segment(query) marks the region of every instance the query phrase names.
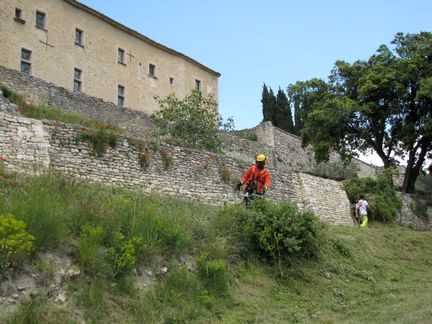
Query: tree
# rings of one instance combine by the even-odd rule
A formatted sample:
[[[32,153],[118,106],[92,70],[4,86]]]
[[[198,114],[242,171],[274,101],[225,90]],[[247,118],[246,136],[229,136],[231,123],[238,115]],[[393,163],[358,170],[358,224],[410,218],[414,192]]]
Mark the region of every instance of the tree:
[[[315,78],[307,81],[299,81],[294,84],[290,84],[287,89],[290,107],[294,110],[294,128],[293,133],[299,135],[301,130],[304,126],[307,115],[311,111],[314,104],[321,101],[328,91],[328,86],[325,81]]]
[[[165,137],[175,145],[197,149],[202,149],[215,152],[219,152],[222,147],[222,142],[218,135],[220,126],[227,130],[233,130],[233,119],[229,117],[227,121],[224,125],[222,119],[217,112],[217,103],[213,96],[204,97],[200,91],[194,91],[182,100],[178,99],[173,93],[164,98],[154,97],[161,109],[154,113],[153,118],[157,127],[156,136]]]
[[[337,61],[330,77],[329,90],[322,98],[311,105],[311,112],[307,114],[306,123],[301,133],[304,144],[311,143],[317,152],[317,159],[327,160],[330,151],[334,150],[346,157],[373,149],[379,156],[387,168],[396,164],[396,157],[408,159],[402,190],[406,192],[412,192],[417,178],[427,155],[432,152],[432,34],[423,32],[419,34],[397,34],[392,42],[395,47],[393,52],[384,44],[366,61],[360,60],[352,64],[342,61]]]
[[[274,118],[273,124],[278,127],[288,132],[293,133],[294,130],[291,109],[288,100],[287,96],[283,90],[279,88],[276,98],[275,113],[273,118]]]
[[[270,87],[270,90],[264,83],[263,87],[261,103],[262,103],[263,121],[272,121],[273,123],[274,118],[273,118],[275,111],[276,99],[274,95],[273,91]]]

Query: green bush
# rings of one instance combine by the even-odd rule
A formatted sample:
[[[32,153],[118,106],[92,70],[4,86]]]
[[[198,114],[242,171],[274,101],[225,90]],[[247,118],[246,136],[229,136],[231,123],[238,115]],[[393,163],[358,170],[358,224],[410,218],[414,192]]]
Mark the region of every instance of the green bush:
[[[26,230],[26,224],[22,221],[17,219],[11,214],[0,214],[0,270],[14,267],[33,250],[33,242],[35,239],[33,235],[29,234]]]
[[[287,202],[276,204],[264,200],[255,202],[253,209],[248,218],[248,227],[252,234],[255,245],[265,256],[269,257],[274,261],[279,261],[283,260],[292,261],[296,259],[308,259],[317,256],[321,242],[322,236],[322,225],[312,212],[300,213],[296,205],[291,202]]]
[[[84,225],[81,230],[81,234],[78,239],[79,257],[79,262],[87,272],[91,274],[95,274],[100,273],[103,268],[104,259],[103,248],[104,231],[102,227],[98,226]]]
[[[352,162],[348,163],[338,162],[323,162],[315,166],[311,173],[318,176],[329,179],[337,180],[339,181],[352,178],[357,178],[358,167]]]
[[[221,178],[221,180],[225,183],[230,183],[232,173],[229,167],[223,164],[222,163],[219,167],[219,174]]]
[[[371,178],[354,179],[350,179],[343,181],[343,186],[351,203],[356,203],[361,195],[364,195],[370,206],[370,211],[368,214],[372,220],[385,222],[394,220],[402,207],[402,201],[398,196],[392,184],[392,174],[393,170],[387,169],[379,175],[376,180]]]
[[[155,98],[161,108],[153,116],[157,128],[156,137],[163,137],[173,144],[180,146],[217,152],[221,151],[222,147],[222,142],[218,135],[219,128],[223,126],[225,130],[231,130],[233,126],[232,118],[222,125],[222,119],[217,112],[217,102],[213,95],[203,96],[201,92],[194,90],[191,94],[180,100],[173,93],[164,98],[156,97]]]
[[[300,213],[298,209],[294,203],[288,202],[280,203],[276,204],[269,201],[261,200],[259,201],[254,201],[253,209],[249,211],[237,206],[231,206],[225,207],[215,222],[214,228],[222,235],[230,238],[233,244],[233,248],[242,254],[246,254],[256,251],[268,258],[273,262],[279,263],[284,262],[289,263],[299,259],[308,259],[317,256],[322,239],[322,225],[314,215],[310,212]]]
[[[196,258],[197,266],[198,273],[200,278],[203,282],[206,288],[212,292],[221,295],[225,294],[228,290],[229,284],[229,274],[226,261],[221,259],[215,259],[211,258],[208,254],[204,253]]]
[[[106,151],[108,147],[114,148],[121,133],[120,128],[114,125],[109,124],[99,123],[95,129],[82,131],[78,136],[78,139],[81,139],[87,141],[91,144],[94,151],[98,156],[102,156]]]
[[[115,278],[123,275],[129,272],[135,267],[139,257],[143,249],[143,238],[136,236],[131,237],[133,238],[127,239],[121,232],[115,232],[113,238],[111,245],[108,249],[108,259],[110,263],[112,276]]]

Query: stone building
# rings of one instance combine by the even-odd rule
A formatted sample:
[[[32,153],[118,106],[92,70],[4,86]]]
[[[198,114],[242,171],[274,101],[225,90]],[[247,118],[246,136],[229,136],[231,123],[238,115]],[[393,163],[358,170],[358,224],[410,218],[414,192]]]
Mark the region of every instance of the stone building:
[[[211,93],[218,97],[218,78],[220,74],[189,57],[154,41],[83,4],[73,0],[2,0],[0,14],[0,65],[34,76],[70,90],[87,94],[116,104],[121,107],[127,107],[150,114],[158,107],[153,96],[165,96],[171,93],[182,99],[194,89],[198,89],[206,95]]]

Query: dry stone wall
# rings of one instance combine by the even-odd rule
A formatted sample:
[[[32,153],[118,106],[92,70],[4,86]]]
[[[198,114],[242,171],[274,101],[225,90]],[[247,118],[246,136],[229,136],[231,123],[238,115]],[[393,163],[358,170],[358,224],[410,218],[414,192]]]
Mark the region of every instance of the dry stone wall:
[[[4,113],[0,111],[0,154],[3,158],[7,157],[7,168],[14,171],[26,170],[28,172],[37,172],[41,170],[46,170],[49,166],[50,159],[49,152],[50,143],[49,135],[45,130],[41,121],[26,118]]]
[[[49,121],[40,121],[0,112],[0,155],[7,170],[27,172],[31,170],[46,171],[51,170],[59,172],[68,177],[87,182],[124,187],[145,192],[157,192],[212,204],[241,203],[242,197],[238,191],[234,190],[235,184],[248,165],[245,161],[227,156],[163,145],[156,146],[148,158],[149,164],[147,169],[141,166],[139,157],[142,151],[137,143],[121,136],[114,148],[110,148],[101,156],[97,156],[88,142],[81,140],[79,134],[87,129],[82,127]],[[273,182],[267,198],[276,201],[293,200],[302,211],[306,208],[316,211],[318,217],[336,224],[349,224],[350,217],[349,210],[335,210],[334,205],[342,205],[347,203],[347,199],[341,195],[334,196],[346,201],[332,202],[314,196],[322,192],[303,188],[313,188],[316,181],[325,186],[333,193],[340,190],[339,183],[284,170],[271,168]],[[325,217],[331,214],[334,216],[333,220]],[[303,205],[306,200],[308,205]]]
[[[305,199],[303,203],[305,210],[312,210],[315,214],[319,214],[321,219],[333,224],[340,225],[353,225],[353,221],[351,217],[340,217],[340,215],[351,215],[350,204],[347,195],[340,182],[335,181],[309,175],[309,174],[300,173],[302,194],[300,195]]]
[[[146,139],[154,129],[154,125],[147,114],[126,108],[119,108],[114,104],[95,97],[89,96],[83,93],[76,93],[47,82],[41,79],[23,74],[15,70],[8,69],[0,65],[0,83],[22,95],[28,100],[35,103],[41,103],[50,105],[60,107],[70,112],[77,112],[96,120],[103,122],[109,122],[121,126],[132,136]]]
[[[432,231],[432,210],[431,206],[427,207],[427,219],[421,219],[416,216],[413,211],[415,201],[409,194],[400,195],[403,203],[402,209],[398,217],[397,221],[410,227],[416,230],[420,230],[425,231],[425,230]]]
[[[5,169],[21,172],[57,171],[68,177],[87,182],[123,187],[146,192],[157,192],[212,204],[241,203],[242,198],[240,193],[234,190],[234,185],[248,166],[253,163],[253,155],[248,154],[247,149],[241,151],[231,148],[231,155],[208,153],[160,144],[151,149],[148,158],[148,168],[143,168],[140,164],[140,156],[143,152],[139,143],[122,136],[114,148],[108,148],[103,156],[98,156],[88,142],[80,139],[80,133],[87,130],[83,127],[48,121],[43,121],[22,117],[18,113],[12,114],[13,108],[5,99],[0,96],[0,156]],[[291,171],[282,164],[269,163],[272,176],[272,185],[267,198],[276,201],[290,200],[295,202],[302,211],[311,210],[321,219],[332,224],[353,226],[349,202],[340,182],[317,177],[304,173]],[[430,221],[421,221],[414,216],[411,210],[412,201],[404,196],[405,206],[398,221],[420,230],[431,230]],[[256,142],[254,149],[270,149],[266,145]],[[238,141],[234,148],[246,147],[246,142]],[[429,208],[429,219],[432,210]]]

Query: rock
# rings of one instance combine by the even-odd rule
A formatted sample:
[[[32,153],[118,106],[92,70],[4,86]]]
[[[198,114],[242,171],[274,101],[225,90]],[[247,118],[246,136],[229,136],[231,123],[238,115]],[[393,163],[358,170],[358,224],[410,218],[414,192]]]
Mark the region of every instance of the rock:
[[[62,304],[65,302],[66,302],[67,298],[65,294],[66,293],[60,292],[55,299],[55,302]]]
[[[18,291],[22,291],[26,289],[27,287],[23,285],[18,285],[17,288]]]
[[[66,275],[70,278],[72,278],[80,275],[81,273],[80,269],[72,267],[68,270],[67,269]]]

